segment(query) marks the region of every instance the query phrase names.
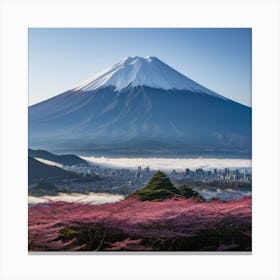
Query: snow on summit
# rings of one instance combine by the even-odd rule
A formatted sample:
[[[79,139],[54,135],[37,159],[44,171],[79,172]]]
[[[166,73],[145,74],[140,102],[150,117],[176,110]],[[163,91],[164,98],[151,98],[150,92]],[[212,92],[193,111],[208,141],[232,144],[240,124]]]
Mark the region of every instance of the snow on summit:
[[[94,77],[80,84],[72,90],[77,91],[92,91],[109,86],[114,86],[116,91],[119,91],[129,86],[133,87],[140,86],[145,86],[153,88],[157,88],[167,90],[173,89],[178,90],[186,90],[206,94],[224,99],[227,99],[222,96],[217,94],[195,82],[172,68],[157,58],[151,56],[143,57],[135,56],[131,57],[129,56],[118,63],[108,68]]]

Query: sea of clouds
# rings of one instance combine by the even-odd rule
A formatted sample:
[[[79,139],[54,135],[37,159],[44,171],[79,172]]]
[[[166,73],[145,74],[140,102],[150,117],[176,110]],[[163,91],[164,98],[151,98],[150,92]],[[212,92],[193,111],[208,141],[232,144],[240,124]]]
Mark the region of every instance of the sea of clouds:
[[[60,193],[56,196],[44,196],[40,197],[28,196],[28,203],[30,204],[45,203],[52,201],[77,202],[78,203],[96,204],[97,205],[99,204],[112,203],[120,201],[124,199],[124,196],[120,195],[114,195],[106,193],[96,193],[90,192],[89,194],[71,193]]]
[[[221,169],[227,168],[232,169],[246,169],[250,170],[252,163],[250,159],[229,159],[207,158],[122,158],[100,157],[96,157],[93,156],[89,157],[81,157],[91,163],[91,164],[100,166],[120,169],[121,168],[136,169],[139,165],[143,168],[149,166],[150,169],[155,170],[162,170],[169,171],[174,169],[177,171],[182,171],[188,168],[192,170],[198,168],[202,168],[205,170],[213,170],[214,168]]]

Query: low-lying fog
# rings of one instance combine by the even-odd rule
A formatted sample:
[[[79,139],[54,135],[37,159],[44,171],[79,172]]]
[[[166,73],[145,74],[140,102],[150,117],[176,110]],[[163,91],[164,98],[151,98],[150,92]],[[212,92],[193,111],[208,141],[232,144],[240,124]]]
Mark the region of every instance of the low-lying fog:
[[[249,190],[231,189],[230,188],[224,189],[219,188],[215,189],[211,188],[202,188],[204,189],[199,188],[195,188],[193,189],[197,191],[201,194],[204,199],[209,200],[213,198],[219,199],[223,201],[226,201],[234,199],[240,199],[247,196],[251,196],[252,194],[253,193]]]
[[[188,168],[192,170],[195,169],[201,168],[205,170],[220,169],[228,168],[231,169],[251,169],[251,164],[252,164],[250,159],[235,159],[201,158],[122,158],[100,157],[96,157],[93,156],[89,157],[81,157],[94,165],[98,165],[104,167],[117,168],[121,168],[136,169],[138,166],[145,167],[149,166],[150,169],[155,170],[162,170],[169,171],[174,169],[177,171],[182,171]]]
[[[116,195],[105,193],[92,193],[92,192],[88,194],[72,193],[59,193],[59,195],[55,196],[42,196],[40,197],[28,196],[28,203],[31,204],[44,203],[52,201],[56,201],[75,202],[93,204],[99,204],[112,203],[117,202],[124,199],[124,196],[120,195]]]
[[[42,196],[40,197],[28,196],[28,204],[33,205],[39,203],[47,203],[53,201],[58,201],[71,202],[91,204],[100,205],[98,204],[113,203],[118,202],[124,199],[124,196],[120,195],[115,195],[107,193],[91,193],[87,194],[73,193],[70,194],[66,193],[60,193],[56,196]],[[251,196],[251,191],[248,190],[228,189],[199,188],[193,188],[197,191],[207,200],[214,198],[220,199],[224,201],[235,199],[240,199],[245,196]]]

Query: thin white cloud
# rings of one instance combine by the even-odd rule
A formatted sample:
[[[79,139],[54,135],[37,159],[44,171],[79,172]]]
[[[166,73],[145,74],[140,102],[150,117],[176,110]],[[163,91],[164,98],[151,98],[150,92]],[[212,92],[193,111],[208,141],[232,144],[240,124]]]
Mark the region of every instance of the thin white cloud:
[[[39,158],[35,157],[35,159],[45,164],[52,166],[56,166],[61,168],[63,167],[62,164],[60,164],[56,162],[48,160],[41,158]]]

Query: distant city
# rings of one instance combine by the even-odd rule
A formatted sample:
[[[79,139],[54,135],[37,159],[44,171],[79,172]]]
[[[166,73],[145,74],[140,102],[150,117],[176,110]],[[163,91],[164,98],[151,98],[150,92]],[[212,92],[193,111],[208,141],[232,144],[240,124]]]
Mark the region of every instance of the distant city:
[[[157,170],[151,170],[148,166],[144,167],[140,166],[136,169],[119,169],[104,167],[97,165],[86,166],[82,165],[74,165],[70,166],[64,166],[63,168],[69,171],[73,171],[80,174],[89,179],[87,182],[76,182],[70,183],[68,179],[65,179],[63,184],[57,185],[59,189],[64,191],[87,192],[93,191],[96,192],[105,192],[123,194],[127,194],[146,185]],[[250,183],[252,180],[252,175],[250,170],[245,169],[241,170],[237,169],[228,169],[230,168],[221,169],[205,170],[201,168],[193,170],[188,168],[183,171],[178,171],[174,170],[170,171],[164,171],[169,178],[173,181],[176,186],[176,181],[195,182],[211,182],[215,181],[226,182],[246,182]],[[101,179],[92,181],[91,182],[90,177],[96,177],[96,175]]]

